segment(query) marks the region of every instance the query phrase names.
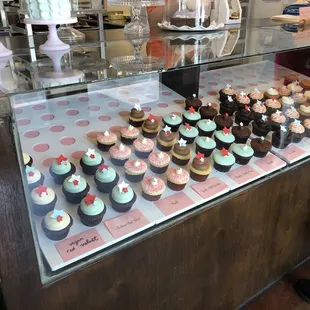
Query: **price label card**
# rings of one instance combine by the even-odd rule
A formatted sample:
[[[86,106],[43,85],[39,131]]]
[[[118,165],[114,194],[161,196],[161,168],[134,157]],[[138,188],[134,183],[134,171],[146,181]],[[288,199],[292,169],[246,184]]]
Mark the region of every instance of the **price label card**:
[[[296,159],[305,153],[305,151],[292,144],[291,144],[286,148],[285,149],[278,151],[279,155],[290,161],[292,161]]]
[[[149,224],[149,222],[146,217],[142,214],[140,210],[136,209],[134,209],[122,215],[112,219],[108,220],[104,223],[115,239],[122,237],[139,229]]]
[[[101,246],[105,243],[104,241],[96,229],[91,229],[81,233],[59,242],[54,245],[61,256],[64,262],[71,260],[79,256],[97,248],[97,247]]]
[[[259,173],[250,166],[249,165],[245,165],[229,172],[228,171],[228,176],[236,182],[236,183],[241,184],[245,183],[254,179],[260,175]]]
[[[216,195],[217,194],[223,192],[229,188],[226,184],[217,178],[216,177],[212,177],[212,178],[206,180],[206,181],[192,186],[193,190],[195,190],[202,198],[206,199]]]
[[[187,196],[184,192],[180,192],[155,202],[156,206],[160,209],[165,216],[166,216],[170,215],[187,207],[193,204],[195,202]]]
[[[284,166],[285,164],[282,160],[273,154],[270,153],[265,157],[257,160],[253,163],[258,167],[266,172],[272,171],[273,170],[278,169]]]

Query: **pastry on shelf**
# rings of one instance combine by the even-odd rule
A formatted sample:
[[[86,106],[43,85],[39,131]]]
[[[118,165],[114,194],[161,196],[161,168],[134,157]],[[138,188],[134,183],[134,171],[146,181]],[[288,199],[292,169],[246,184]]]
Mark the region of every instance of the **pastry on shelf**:
[[[249,105],[251,101],[250,99],[245,92],[240,92],[242,93],[238,94],[235,100],[235,102],[237,109],[242,109],[246,106],[244,105]]]
[[[112,208],[116,211],[119,212],[126,212],[130,210],[137,199],[136,194],[133,190],[128,184],[123,181],[122,182],[115,186],[110,194],[110,199]]]
[[[228,98],[224,100],[221,101],[220,106],[220,114],[224,115],[227,114],[230,116],[234,115],[233,114],[237,109],[237,107],[234,99],[230,96],[228,96]]]
[[[240,12],[236,11],[233,11],[230,15],[230,19],[235,20],[240,19]]]
[[[195,148],[196,153],[200,153],[207,157],[211,156],[212,153],[216,147],[216,143],[215,142],[212,138],[208,137],[198,137],[196,140],[196,150]]]
[[[146,118],[145,114],[140,105],[136,103],[133,109],[132,108],[129,117],[129,124],[135,127],[141,127]]]
[[[97,189],[101,192],[106,193],[110,193],[112,190],[114,186],[116,186],[119,180],[119,176],[113,168],[105,164],[101,164],[98,168],[94,177],[94,180],[97,186]]]
[[[29,154],[23,152],[22,154],[23,156],[23,161],[25,168],[28,164],[28,166],[32,166],[33,162],[33,161],[32,157],[28,155]]]
[[[295,103],[293,98],[284,96],[280,99],[279,100],[279,101],[282,105],[283,110],[293,107],[294,107],[294,105]]]
[[[247,127],[241,122],[238,126],[234,126],[232,129],[232,134],[234,135],[235,139],[234,143],[239,143],[246,144],[246,143],[249,138],[251,134],[251,130]]]
[[[91,195],[89,192],[86,197],[82,200],[78,208],[77,213],[80,218],[81,221],[84,225],[92,227],[97,225],[101,223],[104,215],[106,212],[106,207],[103,201],[95,195]]]
[[[292,140],[290,131],[285,127],[286,126],[281,125],[279,130],[275,131],[272,135],[272,145],[277,148],[282,149],[286,148],[291,142]]]
[[[214,121],[216,125],[216,129],[218,130],[222,130],[225,128],[223,127],[230,128],[231,128],[233,124],[233,120],[227,113],[223,115],[217,115],[214,119]]]
[[[89,191],[90,188],[89,185],[84,178],[78,175],[74,175],[74,174],[65,179],[65,180],[63,184],[62,190],[65,196],[66,200],[70,203],[75,204],[79,204]]]
[[[290,130],[291,134],[292,143],[299,143],[304,138],[306,134],[305,133],[305,129],[303,125],[302,125],[300,120],[295,119],[294,121],[290,123],[288,129]]]
[[[198,98],[197,97],[194,93],[193,96],[187,97],[185,101],[185,109],[188,110],[189,110],[191,106],[192,107],[196,110],[194,111],[198,111],[199,109],[202,105],[202,101]]]
[[[177,27],[181,27],[186,26],[193,28],[200,26],[202,26],[206,28],[210,26],[210,17],[208,16],[201,16],[201,18],[197,18],[199,17],[199,13],[194,10],[190,10],[186,8],[181,10],[176,11],[174,15],[171,17],[170,21],[171,25],[173,25]]]
[[[307,119],[305,118],[310,118],[310,104],[306,103],[306,104],[299,105],[301,106],[296,110],[298,111],[300,115],[300,119],[303,120]]]
[[[133,146],[135,151],[135,155],[140,158],[148,158],[149,154],[153,151],[154,145],[154,144],[153,140],[143,137],[139,137],[141,138],[138,138],[134,141]]]
[[[299,81],[299,76],[296,74],[291,74],[287,75],[284,79],[284,85],[286,86],[296,81]]]
[[[258,101],[262,101],[264,97],[264,94],[257,88],[256,88],[248,94],[249,99],[250,97],[250,102],[251,104],[255,104]]]
[[[212,107],[212,103],[208,103],[207,105],[203,105],[199,110],[200,115],[202,120],[206,119],[213,120],[216,115],[218,114],[216,109]]]
[[[269,88],[264,94],[265,100],[271,99],[275,99],[276,100],[280,98],[280,95],[277,89],[273,87]]]
[[[195,127],[197,123],[201,118],[201,117],[200,113],[196,112],[194,108],[192,107],[190,107],[188,111],[187,109],[183,114],[183,124],[189,123],[188,124],[191,126]]]
[[[235,163],[235,158],[227,149],[223,148],[222,150],[215,150],[214,155],[213,153],[214,165],[214,169],[215,169],[220,172],[228,172],[232,167]]]
[[[68,177],[76,172],[76,168],[75,165],[70,162],[66,156],[60,155],[60,156],[54,159],[50,167],[49,171],[53,178],[55,183],[58,184],[63,184],[64,180]]]
[[[97,141],[98,149],[104,152],[107,152],[113,146],[114,146],[117,141],[117,135],[111,131],[107,130],[106,130],[102,133],[98,133],[97,136]]]
[[[294,102],[296,107],[298,107],[302,104],[303,104],[307,103],[308,99],[303,93],[296,93],[292,95],[292,99]]]
[[[286,109],[284,113],[287,118],[288,121],[291,122],[295,120],[295,119],[299,119],[300,116],[298,111],[297,110],[294,106],[293,106],[288,109]]]
[[[272,146],[270,142],[262,136],[263,137],[257,138],[255,138],[251,140],[251,146],[254,151],[254,156],[260,158],[262,158],[266,156],[271,149]]]
[[[132,159],[134,160],[129,160],[125,163],[124,167],[125,171],[125,176],[128,181],[138,183],[136,182],[141,182],[147,170],[147,165],[143,160],[139,159]]]
[[[289,84],[288,87],[294,95],[294,93],[299,93],[303,92],[303,87],[301,86],[299,81],[295,81],[295,82]]]
[[[49,212],[53,210],[57,201],[57,197],[54,191],[50,188],[45,186],[40,185],[32,190],[30,195],[32,203],[32,210],[35,215],[42,216],[46,215]]]
[[[186,140],[188,145],[194,143],[195,138],[197,137],[199,133],[197,128],[196,127],[192,127],[190,124],[186,123],[184,124],[186,125],[181,125],[180,129],[179,130],[179,134],[180,138]]]
[[[132,152],[130,148],[121,143],[118,145],[116,145],[110,148],[109,152],[111,160],[112,163],[117,166],[124,166],[125,162],[130,158]]]
[[[93,149],[88,148],[87,152],[85,152],[80,161],[80,164],[84,173],[88,175],[95,175],[96,172],[98,168],[104,161],[100,154],[98,153]]]
[[[151,201],[156,201],[160,199],[166,188],[165,182],[160,178],[158,177],[151,176],[144,178],[142,182],[141,183],[142,191],[142,195],[146,200]]]
[[[190,147],[187,145],[187,141],[181,138],[174,146],[172,150],[172,162],[173,162],[178,165],[182,166],[187,165],[192,156]]]
[[[31,192],[35,187],[36,189],[39,185],[43,185],[45,177],[44,176],[40,171],[33,166],[31,166],[27,165],[25,169],[28,186],[28,187]]]
[[[159,151],[161,152],[153,152],[149,155],[148,159],[150,164],[150,168],[154,173],[161,174],[166,172],[170,163],[171,159],[169,155],[166,153]]]
[[[281,125],[285,125],[287,120],[286,119],[286,118],[282,111],[278,110],[276,112],[271,114],[270,119],[270,123],[273,131],[279,130]]]
[[[222,130],[216,131],[214,137],[215,137],[216,147],[216,148],[220,150],[223,148],[227,149],[227,151],[234,142],[235,142],[235,138],[234,136],[228,128],[224,127],[224,129]]]
[[[166,152],[170,151],[176,142],[176,133],[172,132],[170,127],[166,125],[159,133],[157,137],[157,148],[162,151]]]
[[[232,147],[232,152],[235,157],[236,161],[237,164],[242,165],[247,165],[253,156],[254,155],[254,151],[252,147],[246,144],[234,144]]]
[[[251,110],[251,108],[247,105],[245,105],[244,108],[238,110],[235,115],[235,122],[238,124],[242,123],[246,126],[248,126],[250,122],[254,119],[254,115]]]
[[[263,137],[267,136],[270,131],[272,131],[272,129],[267,115],[262,115],[262,116],[260,119],[256,120],[252,123],[253,128],[252,130],[253,134],[260,137],[263,136]]]
[[[149,115],[149,116],[144,122],[142,126],[142,133],[144,137],[152,139],[155,138],[160,130],[160,126],[158,122],[152,114]]]
[[[251,108],[253,116],[253,120],[254,119],[256,120],[261,118],[263,114],[266,114],[267,110],[267,109],[265,105],[262,101],[258,100],[252,105],[252,107]]]
[[[192,161],[191,165],[190,166],[190,177],[194,180],[198,182],[203,182],[207,179],[210,174],[212,169],[211,166],[206,159],[204,154],[198,152],[196,156]]]
[[[309,139],[310,135],[310,118],[306,118],[308,119],[305,119],[302,123],[305,129],[306,138],[307,136]]]
[[[167,173],[167,185],[171,190],[178,191],[182,191],[185,187],[189,180],[189,174],[186,170],[179,167],[175,167],[171,168],[168,168]]]
[[[139,129],[131,125],[127,126],[125,126],[121,128],[120,134],[121,138],[121,142],[126,145],[132,145],[135,140],[137,139],[140,134],[140,133]]]
[[[300,85],[305,91],[310,90],[310,79],[305,79],[301,81]]]
[[[278,92],[279,92],[280,96],[284,96],[288,97],[290,96],[292,92],[291,91],[287,86],[283,85],[282,86],[277,88]]]
[[[267,99],[265,102],[265,106],[266,104],[268,114],[271,115],[271,114],[276,112],[276,111],[281,109],[282,107],[281,103],[276,99]]]
[[[179,116],[175,114],[166,114],[163,118],[163,123],[166,127],[167,126],[171,127],[171,131],[173,132],[177,132],[179,128],[182,123],[182,118]]]
[[[220,98],[219,98],[221,102],[222,102],[228,99],[228,97],[232,97],[230,98],[235,99],[236,97],[236,92],[232,87],[230,84],[226,84],[226,86],[222,89],[219,91]]]
[[[215,122],[209,119],[202,119],[204,120],[200,120],[197,124],[197,128],[200,136],[212,137],[213,134],[216,129],[216,125]]]

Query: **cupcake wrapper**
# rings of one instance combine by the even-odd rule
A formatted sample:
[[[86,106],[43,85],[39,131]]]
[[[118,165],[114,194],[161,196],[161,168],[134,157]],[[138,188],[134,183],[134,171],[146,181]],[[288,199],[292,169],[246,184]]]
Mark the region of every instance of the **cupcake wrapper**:
[[[144,152],[135,150],[135,155],[139,158],[144,158],[142,159],[148,158],[148,157],[151,153],[153,151],[148,152]]]
[[[305,127],[305,131],[306,137],[310,137],[310,129],[306,128]]]
[[[53,201],[48,204],[44,205],[38,205],[34,203],[32,203],[32,210],[35,215],[40,216],[44,216],[49,212],[53,210],[57,201],[57,197],[55,194],[55,197]]]
[[[84,214],[81,210],[81,208],[79,205],[77,212],[78,216],[79,216],[81,221],[85,226],[89,226],[90,227],[99,225],[102,221],[104,214],[105,216],[106,210],[106,206],[104,209],[100,214],[93,216],[88,215]]]
[[[120,166],[124,166],[124,165],[129,158],[125,159],[117,159],[110,157],[112,158],[110,158],[113,165]]]
[[[65,228],[61,230],[57,231],[53,231],[49,230],[45,227],[44,218],[42,219],[41,226],[46,235],[50,240],[57,241],[61,240],[67,237],[71,228],[73,224],[73,220],[69,213],[70,221],[69,225]]]
[[[198,182],[202,182],[206,181],[209,175],[200,175],[190,170],[190,177],[194,180]]]
[[[145,173],[137,175],[133,175],[126,173],[125,172],[125,176],[127,180],[134,183],[141,182],[143,180]]]
[[[172,147],[173,146],[165,146],[161,145],[158,141],[156,145],[157,147],[157,149],[164,152],[168,152],[171,151]]]
[[[45,178],[43,174],[41,172],[41,176],[40,180],[37,181],[37,182],[30,184],[28,184],[29,191],[31,191],[36,188],[40,185],[43,185]]]
[[[161,197],[161,195],[151,195],[147,194],[144,192],[142,192],[142,195],[146,200],[151,201],[156,201],[160,199]]]
[[[305,133],[301,134],[295,133],[292,132],[292,141],[290,142],[294,143],[298,143],[302,141],[302,140],[306,135]]]
[[[97,143],[98,149],[104,152],[108,152],[111,147],[115,145],[115,143],[110,145],[106,145],[99,143]]]
[[[150,165],[150,170],[155,173],[158,174],[162,174],[166,172],[168,168],[168,165],[163,167],[159,167],[153,166],[151,163]]]
[[[131,119],[129,119],[129,124],[133,126],[134,127],[138,128],[142,126],[144,122],[144,120],[138,121],[134,121]]]
[[[259,151],[254,149],[254,156],[260,158],[264,158],[268,153],[268,151],[266,152]]]
[[[50,167],[49,171],[53,178],[55,183],[58,184],[62,185],[65,179],[70,176],[76,172],[76,167],[71,162],[71,169],[68,173],[61,175],[55,174]]]
[[[31,167],[33,163],[33,159],[30,155],[29,158],[30,158],[29,162],[25,165],[24,164],[25,168],[27,165]]]
[[[224,148],[228,150],[232,144],[233,143],[226,143],[220,140],[216,137],[215,136],[216,148],[220,150],[223,148]]]
[[[91,166],[88,165],[84,163],[82,159],[80,161],[80,165],[82,168],[83,172],[87,175],[95,175],[97,170],[100,165],[104,163],[104,160],[102,159],[99,165]]]
[[[186,184],[177,184],[173,183],[168,180],[167,181],[167,186],[172,190],[177,191],[181,191],[185,188]]]
[[[253,119],[247,118],[246,118],[238,116],[238,114],[236,114],[235,119],[235,123],[239,125],[241,124],[239,123],[243,123],[244,126],[248,126],[249,124],[252,120]]]
[[[214,119],[214,117],[218,114],[210,115],[203,115],[200,111],[201,119],[204,120],[209,120],[207,119],[212,120]]]
[[[121,142],[126,145],[132,145],[133,143],[136,139],[136,138],[131,139],[125,138],[122,136],[121,137]]]
[[[247,140],[248,142],[249,137],[243,137],[235,136],[235,143],[240,144],[246,144]]]
[[[276,134],[273,134],[272,137],[272,145],[277,148],[282,149],[286,148],[290,143],[290,141],[285,140],[281,140],[274,135]]]
[[[280,127],[282,124],[274,122],[270,122],[272,130],[273,131],[281,130],[280,129]]]
[[[158,132],[157,131],[153,133],[151,133],[147,132],[142,129],[142,135],[147,138],[152,139],[153,139],[157,136]]]
[[[178,131],[181,124],[181,123],[178,125],[172,125],[168,123],[166,123],[163,119],[164,128],[167,124],[167,126],[171,127],[171,131],[173,132],[177,132]]]
[[[172,162],[176,164],[177,165],[183,166],[187,165],[190,159],[182,160],[174,156],[172,156]]]
[[[194,143],[196,137],[187,137],[183,135],[180,133],[179,134],[180,140],[181,138],[185,140],[186,140],[188,145]]]
[[[187,122],[190,126],[195,127],[196,127],[197,124],[199,120],[194,120],[196,121],[189,120],[185,117],[183,115],[183,124],[185,125]]]
[[[118,203],[113,199],[112,194],[110,194],[110,199],[112,208],[116,211],[119,212],[126,212],[130,210],[135,202],[137,198],[136,194],[134,192],[134,196],[133,199],[129,202],[124,204]]]
[[[270,130],[264,130],[258,127],[254,126],[253,127],[252,133],[257,136],[262,137],[260,136],[266,137],[268,135],[269,131]]]
[[[244,157],[239,155],[234,152],[233,153],[234,157],[235,155],[236,162],[237,164],[242,165],[247,165],[251,159],[252,157],[253,156],[249,157]]]
[[[225,107],[222,105],[220,105],[220,114],[225,115],[226,113],[230,116],[232,116],[235,111],[235,109],[233,108],[229,108]]]
[[[211,138],[215,130],[213,131],[205,131],[201,130],[198,126],[199,136],[209,137]]]
[[[237,100],[235,102],[237,110],[242,109],[246,108],[245,107],[245,104],[240,102]]]
[[[229,95],[228,95],[222,92],[224,91],[220,90],[219,93],[220,99],[219,97],[220,101],[224,101],[227,100]],[[234,99],[236,98],[236,97],[235,93],[234,95],[231,96],[233,100]]]
[[[110,193],[114,187],[118,184],[119,179],[119,175],[117,173],[115,178],[112,182],[108,183],[106,183],[100,182],[95,176],[94,179],[95,184],[96,182],[97,188],[100,192],[106,193]]]
[[[227,166],[221,165],[215,162],[214,163],[214,169],[220,172],[227,172],[231,170],[229,169],[231,169],[233,165]]]
[[[70,203],[75,204],[79,204],[82,200],[82,199],[86,197],[88,192],[89,192],[90,186],[87,184],[86,188],[81,192],[77,193],[71,193],[67,192],[64,188],[62,190],[65,196],[66,200]]]
[[[267,108],[267,113],[266,114],[270,116],[271,114],[276,113],[277,109],[272,108],[268,107]]]
[[[196,149],[195,150],[197,155],[198,153],[199,152],[205,155],[205,157],[210,157],[212,153],[215,150],[213,149],[205,149],[201,147],[198,145],[196,145]]]

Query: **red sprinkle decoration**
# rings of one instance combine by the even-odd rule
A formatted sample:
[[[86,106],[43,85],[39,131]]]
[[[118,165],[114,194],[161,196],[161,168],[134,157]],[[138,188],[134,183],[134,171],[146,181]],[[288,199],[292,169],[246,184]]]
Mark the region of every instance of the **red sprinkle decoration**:
[[[190,113],[193,114],[195,113],[195,109],[191,106],[189,109]]]
[[[78,186],[79,185],[79,181],[78,180],[74,180],[73,182],[74,186]]]
[[[56,157],[57,164],[60,165],[61,165],[62,161],[67,161],[68,158],[67,158],[62,155],[60,155],[57,159]]]
[[[224,156],[228,156],[229,153],[228,150],[227,150],[224,148],[222,148],[221,152],[223,157]]]
[[[197,159],[199,160],[205,157],[205,155],[199,152],[198,153],[196,156]]]
[[[225,117],[229,117],[228,113],[225,113]]]
[[[85,196],[84,200],[87,205],[88,206],[94,203],[95,199],[96,199],[96,195],[92,195],[88,193],[86,197]]]
[[[47,187],[40,185],[39,186],[36,190],[35,190],[37,194],[41,197],[42,197],[42,193],[47,193]]]
[[[155,120],[155,116],[151,114],[150,114],[148,118],[150,121]]]
[[[191,130],[191,126],[187,123],[185,123],[186,128],[187,130]]]
[[[230,132],[230,130],[226,127],[224,127],[223,131],[225,134],[229,134]]]
[[[98,167],[99,171],[101,171],[101,173],[104,169],[108,169],[110,167],[107,165],[103,164]]]
[[[248,105],[245,105],[245,109],[246,111],[250,111],[250,109]]]
[[[31,177],[34,176],[34,172],[31,171],[27,174]]]
[[[62,216],[58,216],[57,219],[58,222],[60,222],[64,219],[63,218]]]
[[[94,153],[93,155],[92,153],[90,156],[91,159],[94,159],[95,157]]]
[[[124,189],[123,187],[123,192],[126,193],[128,192],[128,188],[126,186]]]

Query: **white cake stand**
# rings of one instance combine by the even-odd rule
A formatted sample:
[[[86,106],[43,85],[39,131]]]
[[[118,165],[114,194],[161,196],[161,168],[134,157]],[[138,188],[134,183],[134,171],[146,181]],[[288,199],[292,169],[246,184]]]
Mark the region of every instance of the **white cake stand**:
[[[53,52],[57,51],[66,50],[70,48],[71,47],[67,44],[63,43],[59,38],[57,33],[56,26],[58,24],[70,24],[75,23],[77,22],[77,18],[70,18],[66,19],[61,19],[45,20],[41,20],[25,19],[25,23],[27,24],[42,25],[48,25],[49,30],[48,39],[45,44],[44,44],[40,46],[40,50],[44,52],[49,52],[49,51]]]

